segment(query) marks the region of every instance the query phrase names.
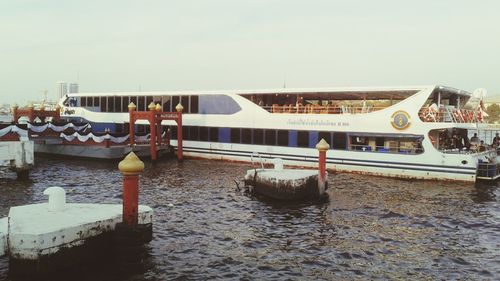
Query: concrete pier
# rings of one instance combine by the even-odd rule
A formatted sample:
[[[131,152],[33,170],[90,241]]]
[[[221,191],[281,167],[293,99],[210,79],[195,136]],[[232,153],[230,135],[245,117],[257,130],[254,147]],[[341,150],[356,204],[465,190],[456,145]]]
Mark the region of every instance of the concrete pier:
[[[34,163],[34,146],[33,141],[22,140],[18,141],[0,141],[0,166],[8,167],[11,170],[16,172],[19,179],[26,179],[28,176],[29,170],[33,167]]]
[[[0,218],[0,257],[5,255],[7,254],[8,246],[7,242],[8,226],[8,218]]]
[[[77,264],[94,260],[102,256],[108,257],[112,251],[112,234],[117,224],[122,222],[122,204],[66,204],[59,209],[50,207],[50,203],[37,204],[14,207],[10,209],[8,220],[9,271],[12,276],[38,276],[47,274],[56,270]],[[140,224],[151,225],[153,212],[150,207],[140,205],[138,219]]]
[[[50,142],[39,142],[35,144],[35,152],[38,154],[44,154],[71,157],[99,159],[123,159],[123,157],[132,151],[132,147],[125,145],[120,145],[108,147],[101,146],[81,145],[72,145]],[[149,145],[138,145],[133,147],[133,151],[140,157],[144,157],[145,158],[150,156],[150,149]],[[165,153],[169,153],[166,150],[165,148]]]
[[[281,170],[267,169],[247,170],[247,173],[245,179],[246,184],[253,186],[255,192],[274,199],[283,200],[301,200],[321,197],[320,196],[325,192],[318,187],[318,171],[312,170],[305,170],[287,169]]]

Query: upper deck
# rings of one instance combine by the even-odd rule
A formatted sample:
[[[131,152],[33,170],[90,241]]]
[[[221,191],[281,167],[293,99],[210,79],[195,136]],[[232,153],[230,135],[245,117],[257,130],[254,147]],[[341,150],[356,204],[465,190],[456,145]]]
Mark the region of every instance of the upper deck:
[[[477,108],[467,104],[472,95],[466,91],[440,86],[423,86],[422,87],[356,88],[279,89],[259,90],[205,91],[140,92],[108,93],[87,93],[70,94],[62,104],[71,107],[81,107],[93,112],[127,112],[129,103],[132,102],[137,105],[137,110],[147,110],[147,106],[152,102],[161,104],[164,111],[172,111],[178,103],[182,103],[186,114],[233,114],[241,110],[250,109],[252,104],[272,114],[364,114],[379,111],[395,105],[415,95],[420,96],[418,104],[411,104],[409,110],[419,114],[420,119],[424,122],[435,122],[468,123],[482,122],[482,116],[477,114]],[[247,99],[246,103],[241,98]]]

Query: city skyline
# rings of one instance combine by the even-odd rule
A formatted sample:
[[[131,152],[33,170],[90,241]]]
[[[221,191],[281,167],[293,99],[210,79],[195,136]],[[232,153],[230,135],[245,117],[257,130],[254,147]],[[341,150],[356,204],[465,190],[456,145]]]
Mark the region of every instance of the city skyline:
[[[0,82],[2,86],[1,103],[24,103],[29,100],[42,100],[45,89],[53,101],[56,97],[56,81],[78,82],[82,92],[257,89],[290,87],[401,86],[439,84],[471,91],[477,88],[486,88],[489,94],[500,94],[500,86],[496,79],[500,69],[500,39],[497,35],[500,27],[500,19],[496,16],[500,3],[488,0],[477,3],[462,1],[423,1],[412,3],[385,0],[374,3],[366,1],[215,1],[150,1],[147,5],[140,2],[116,1],[99,2],[95,1],[46,1],[42,4],[35,1],[4,2],[0,4],[0,33],[4,39],[0,49]]]

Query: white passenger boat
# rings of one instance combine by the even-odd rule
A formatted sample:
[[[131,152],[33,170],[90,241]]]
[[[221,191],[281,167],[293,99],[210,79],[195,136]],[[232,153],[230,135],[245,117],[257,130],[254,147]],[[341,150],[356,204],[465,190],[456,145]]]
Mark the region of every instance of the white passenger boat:
[[[212,91],[131,92],[115,93],[83,93],[69,94],[60,101],[62,117],[79,121],[85,120],[91,122],[93,130],[127,133],[129,124],[128,105],[132,102],[137,105],[137,110],[145,111],[151,102],[162,105],[163,111],[175,111],[175,106],[180,103],[184,106],[183,122],[184,156],[237,161],[250,161],[252,153],[264,159],[282,158],[285,165],[317,167],[318,155],[315,146],[322,137],[330,144],[331,148],[327,153],[327,168],[332,170],[405,178],[469,181],[473,182],[480,178],[498,178],[496,150],[468,141],[471,134],[479,133],[489,145],[496,129],[493,125],[485,123],[479,101],[472,93],[448,87],[437,86],[415,87],[291,89]],[[170,125],[171,145],[176,146],[176,128],[173,121],[162,121],[165,128]],[[146,123],[138,123],[136,132],[147,131]]]

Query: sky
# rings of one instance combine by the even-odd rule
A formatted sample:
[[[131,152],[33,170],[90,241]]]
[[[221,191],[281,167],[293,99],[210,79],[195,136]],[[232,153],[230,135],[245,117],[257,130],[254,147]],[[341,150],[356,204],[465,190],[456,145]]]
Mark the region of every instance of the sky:
[[[56,81],[79,82],[81,92],[260,89],[271,88],[320,87],[399,86],[440,84],[470,91],[485,87],[490,95],[500,94],[500,1],[423,0],[419,1],[387,0],[344,0],[253,0],[113,1],[78,0],[52,1],[0,0],[0,103],[17,103],[21,105],[30,100],[41,100],[46,89],[50,100],[56,98]]]

